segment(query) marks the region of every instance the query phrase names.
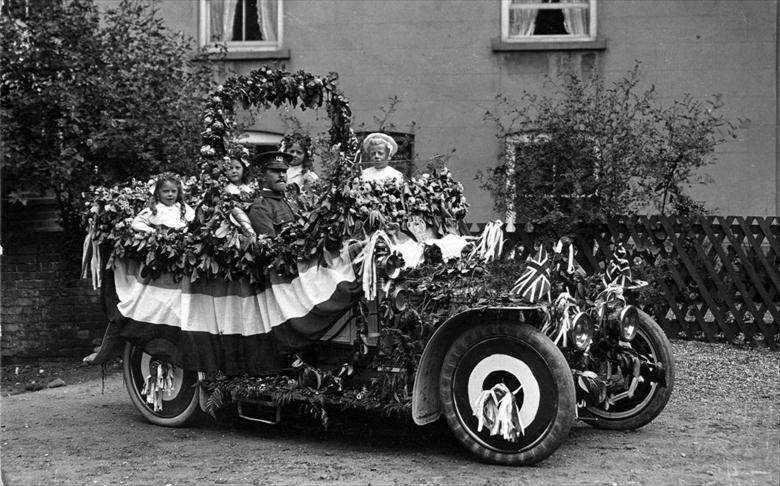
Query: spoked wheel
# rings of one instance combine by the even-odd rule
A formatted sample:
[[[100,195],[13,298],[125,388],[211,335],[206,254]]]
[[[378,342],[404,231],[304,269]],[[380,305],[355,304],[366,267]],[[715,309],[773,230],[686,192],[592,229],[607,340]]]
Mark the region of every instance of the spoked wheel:
[[[530,326],[516,323],[478,325],[456,338],[445,357],[439,381],[440,397],[447,422],[455,435],[464,446],[484,461],[505,465],[519,466],[537,463],[552,454],[568,436],[575,415],[575,395],[571,371],[559,349],[544,335]],[[505,440],[501,434],[491,435],[487,427],[480,430],[474,407],[483,391],[492,389],[497,383],[502,383],[513,393],[519,412],[520,421],[524,430],[516,440]]]
[[[124,350],[123,361],[123,375],[126,388],[134,405],[148,421],[158,426],[176,427],[184,425],[194,418],[199,412],[199,400],[197,383],[198,379],[197,372],[185,370],[177,366],[172,366],[172,372],[173,384],[170,391],[162,392],[161,410],[156,411],[154,405],[147,402],[147,396],[142,393],[146,385],[147,377],[157,372],[161,364],[169,364],[163,358],[150,355],[142,349],[127,342]]]
[[[590,424],[597,428],[613,430],[628,430],[640,428],[653,420],[665,407],[671,395],[673,389],[675,373],[674,361],[670,344],[662,329],[649,315],[640,310],[639,315],[640,319],[636,335],[631,342],[631,347],[638,353],[663,366],[664,375],[666,386],[662,386],[656,382],[647,381],[639,383],[632,398],[626,397],[611,405],[608,411],[601,406],[586,407],[586,412],[597,418]]]

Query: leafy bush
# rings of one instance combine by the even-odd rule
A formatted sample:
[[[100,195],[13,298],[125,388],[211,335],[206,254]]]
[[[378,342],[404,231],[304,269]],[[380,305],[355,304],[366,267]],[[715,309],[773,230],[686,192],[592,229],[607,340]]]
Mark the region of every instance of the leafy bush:
[[[715,146],[733,133],[733,125],[717,111],[722,105],[719,97],[701,102],[687,95],[665,107],[657,101],[654,88],[641,90],[638,64],[623,78],[608,87],[598,75],[584,80],[571,73],[563,75],[551,95],[539,96],[526,93],[517,101],[499,94],[496,109],[487,113],[485,118],[497,124],[500,143],[507,148],[499,155],[499,164],[490,174],[481,176],[483,186],[493,192],[498,212],[514,209],[519,224],[532,225],[537,234],[553,237],[572,232],[585,232],[593,223],[644,210],[690,214],[702,211],[702,206],[684,194],[684,188],[695,182],[707,182],[698,169],[712,163]]]
[[[212,68],[193,49],[193,41],[166,28],[149,1],[123,0],[114,8],[101,13],[92,0],[32,2],[6,1],[0,16],[2,32],[0,54],[3,70],[1,86],[2,163],[4,174],[4,192],[12,200],[24,200],[26,191],[52,192],[57,196],[66,228],[78,227],[81,193],[91,185],[107,185],[134,177],[144,178],[167,169],[188,175],[196,172],[200,147],[201,109],[208,94],[214,87]]]

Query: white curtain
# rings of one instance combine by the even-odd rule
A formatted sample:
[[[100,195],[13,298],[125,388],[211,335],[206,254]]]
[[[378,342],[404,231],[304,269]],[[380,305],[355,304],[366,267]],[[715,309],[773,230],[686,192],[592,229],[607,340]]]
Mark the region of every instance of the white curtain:
[[[509,28],[509,33],[510,37],[523,36],[532,36],[535,28],[535,22],[538,11],[538,9],[510,9]],[[512,4],[520,4],[535,3],[539,0],[512,0]]]
[[[225,42],[233,40],[233,24],[238,0],[210,0],[210,12],[211,42]]]
[[[263,40],[268,41],[277,41],[277,35],[276,31],[278,23],[277,0],[258,0],[258,6],[257,11],[258,19],[258,24],[262,32]]]
[[[583,8],[563,8],[564,21],[564,25],[567,31],[571,35],[586,35],[588,32],[588,22],[587,9]],[[582,2],[584,0],[560,0],[561,4]]]

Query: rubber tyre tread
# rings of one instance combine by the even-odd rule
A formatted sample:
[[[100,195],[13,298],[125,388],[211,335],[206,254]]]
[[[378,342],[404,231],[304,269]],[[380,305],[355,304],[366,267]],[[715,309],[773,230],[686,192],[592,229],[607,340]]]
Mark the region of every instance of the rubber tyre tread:
[[[182,427],[190,423],[202,415],[199,404],[199,394],[197,389],[192,388],[192,397],[186,407],[180,414],[173,417],[160,417],[148,408],[144,399],[133,383],[133,378],[131,368],[132,365],[131,360],[135,346],[128,342],[125,346],[123,354],[123,381],[133,404],[136,408],[146,420],[155,425],[166,427]]]
[[[655,419],[665,407],[673,391],[675,375],[675,365],[670,343],[662,328],[656,323],[654,319],[639,309],[640,327],[647,335],[656,349],[657,360],[664,365],[667,387],[656,386],[652,400],[635,415],[620,419],[611,419],[590,413],[598,419],[588,423],[595,428],[607,430],[633,430],[643,427]]]
[[[454,340],[444,358],[439,381],[440,398],[447,423],[459,442],[482,461],[495,464],[511,466],[526,466],[536,464],[551,455],[567,439],[575,417],[576,402],[574,384],[571,370],[562,353],[550,339],[536,329],[526,324],[500,322],[491,324],[481,324],[468,330],[460,335]],[[506,336],[523,341],[536,350],[548,365],[551,373],[558,386],[558,407],[555,421],[542,440],[530,449],[515,453],[504,453],[490,449],[475,441],[460,421],[450,391],[455,370],[460,359],[471,347],[488,338],[492,338],[497,336]]]

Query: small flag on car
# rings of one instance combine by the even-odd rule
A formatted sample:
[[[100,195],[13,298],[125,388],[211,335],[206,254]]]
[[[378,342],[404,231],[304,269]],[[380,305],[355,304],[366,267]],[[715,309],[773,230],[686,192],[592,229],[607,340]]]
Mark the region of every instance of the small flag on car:
[[[605,273],[605,279],[606,283],[612,283],[620,285],[624,285],[626,279],[631,279],[631,271],[626,249],[622,244],[618,244],[615,248],[613,252],[612,258],[607,265]]]
[[[604,286],[613,285],[621,286],[626,289],[636,289],[646,286],[647,282],[633,278],[627,252],[625,248],[622,244],[618,244],[615,248],[613,252],[612,258],[606,267],[603,279]]]
[[[540,300],[546,295],[549,295],[551,287],[549,271],[547,267],[549,259],[547,251],[541,245],[534,256],[529,257],[526,268],[521,275],[510,292],[523,298],[530,303],[535,303]]]

